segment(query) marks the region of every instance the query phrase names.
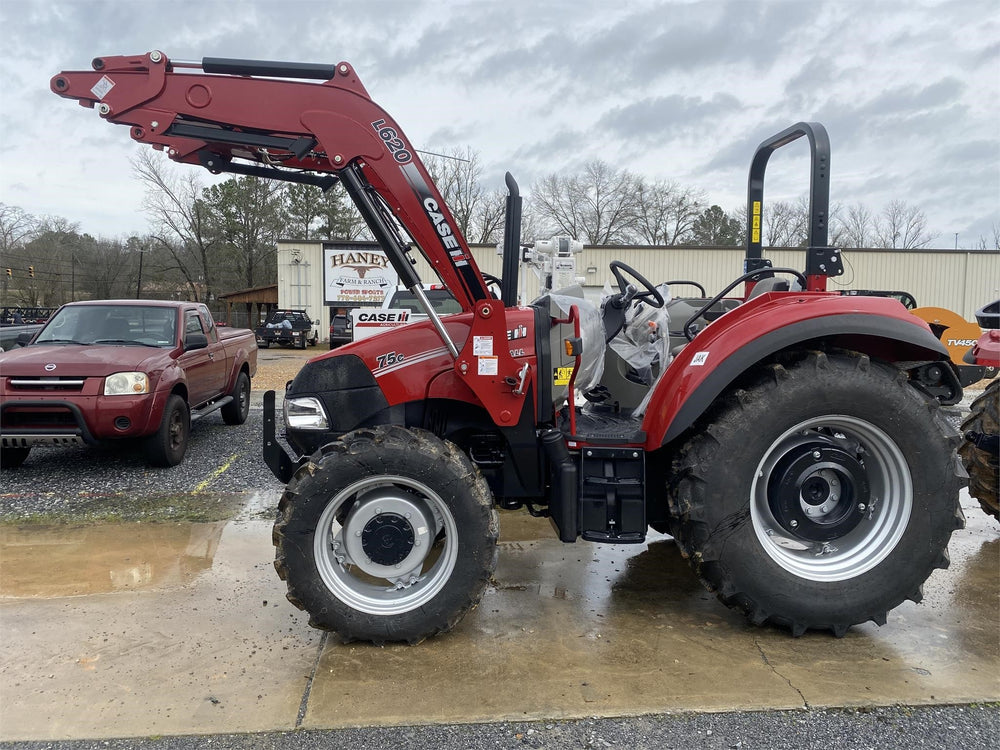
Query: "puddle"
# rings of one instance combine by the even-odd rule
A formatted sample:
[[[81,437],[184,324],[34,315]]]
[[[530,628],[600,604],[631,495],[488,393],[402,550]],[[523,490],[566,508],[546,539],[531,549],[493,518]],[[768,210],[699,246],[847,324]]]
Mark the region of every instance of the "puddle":
[[[75,527],[60,526],[32,527],[0,526],[0,598],[46,598],[76,596],[110,592],[179,587],[191,584],[203,573],[211,568],[226,521],[207,523],[132,523]]]

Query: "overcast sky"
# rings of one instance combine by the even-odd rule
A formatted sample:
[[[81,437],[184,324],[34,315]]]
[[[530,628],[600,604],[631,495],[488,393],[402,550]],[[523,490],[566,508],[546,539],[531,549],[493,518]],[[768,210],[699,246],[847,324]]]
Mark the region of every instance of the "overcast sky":
[[[509,169],[527,193],[534,179],[553,173],[570,173],[595,157],[655,180],[668,179],[706,191],[709,200],[731,211],[746,200],[746,172],[755,147],[762,139],[802,119],[826,125],[832,142],[832,201],[878,209],[896,198],[923,209],[938,247],[972,247],[1000,221],[1000,8],[999,0],[938,2],[929,0],[780,1],[489,0],[484,2],[366,0],[141,2],[2,0],[0,4],[0,201],[38,215],[63,216],[95,236],[145,231],[141,185],[130,175],[135,146],[126,129],[49,92],[49,79],[59,71],[87,69],[95,56],[162,51],[176,60],[214,56],[352,64],[375,101],[392,114],[418,149],[471,148],[479,153],[492,188]],[[767,200],[794,199],[807,188],[807,151],[801,141],[776,153],[768,171]]]

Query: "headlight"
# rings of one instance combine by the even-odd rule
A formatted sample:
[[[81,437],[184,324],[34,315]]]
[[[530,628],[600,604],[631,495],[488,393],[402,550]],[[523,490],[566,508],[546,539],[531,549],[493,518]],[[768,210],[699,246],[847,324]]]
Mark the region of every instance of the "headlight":
[[[319,400],[313,397],[284,399],[284,415],[286,427],[295,429],[318,430],[328,429],[329,424],[322,406]]]
[[[123,395],[134,395],[148,393],[149,389],[148,376],[142,372],[120,372],[108,376],[105,381],[104,392],[104,396]]]

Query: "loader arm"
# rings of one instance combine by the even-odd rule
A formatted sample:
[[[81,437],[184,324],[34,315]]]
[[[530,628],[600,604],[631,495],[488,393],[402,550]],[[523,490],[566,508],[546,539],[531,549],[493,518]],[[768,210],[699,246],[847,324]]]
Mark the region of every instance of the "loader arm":
[[[341,180],[407,288],[420,283],[407,255],[408,247],[384,212],[390,210],[466,311],[490,296],[464,237],[411,143],[388,113],[371,100],[350,63],[327,65],[205,58],[200,62],[172,61],[157,50],[141,56],[95,57],[92,71],[65,71],[51,78],[52,92],[94,109],[107,121],[129,126],[132,139],[165,151],[175,161],[204,166],[214,173],[229,172],[316,185],[326,189]]]

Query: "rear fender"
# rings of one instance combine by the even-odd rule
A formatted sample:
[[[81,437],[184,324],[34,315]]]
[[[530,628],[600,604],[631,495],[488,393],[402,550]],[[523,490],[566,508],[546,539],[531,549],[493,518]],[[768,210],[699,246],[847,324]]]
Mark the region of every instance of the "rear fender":
[[[782,351],[829,346],[857,351],[884,361],[897,362],[920,362],[948,360],[948,352],[923,321],[910,314],[897,300],[872,297],[844,297],[836,294],[808,293],[769,293],[753,299],[714,322],[679,353],[659,381],[646,412],[643,424],[650,450],[674,440],[692,425],[729,386],[754,365]]]

